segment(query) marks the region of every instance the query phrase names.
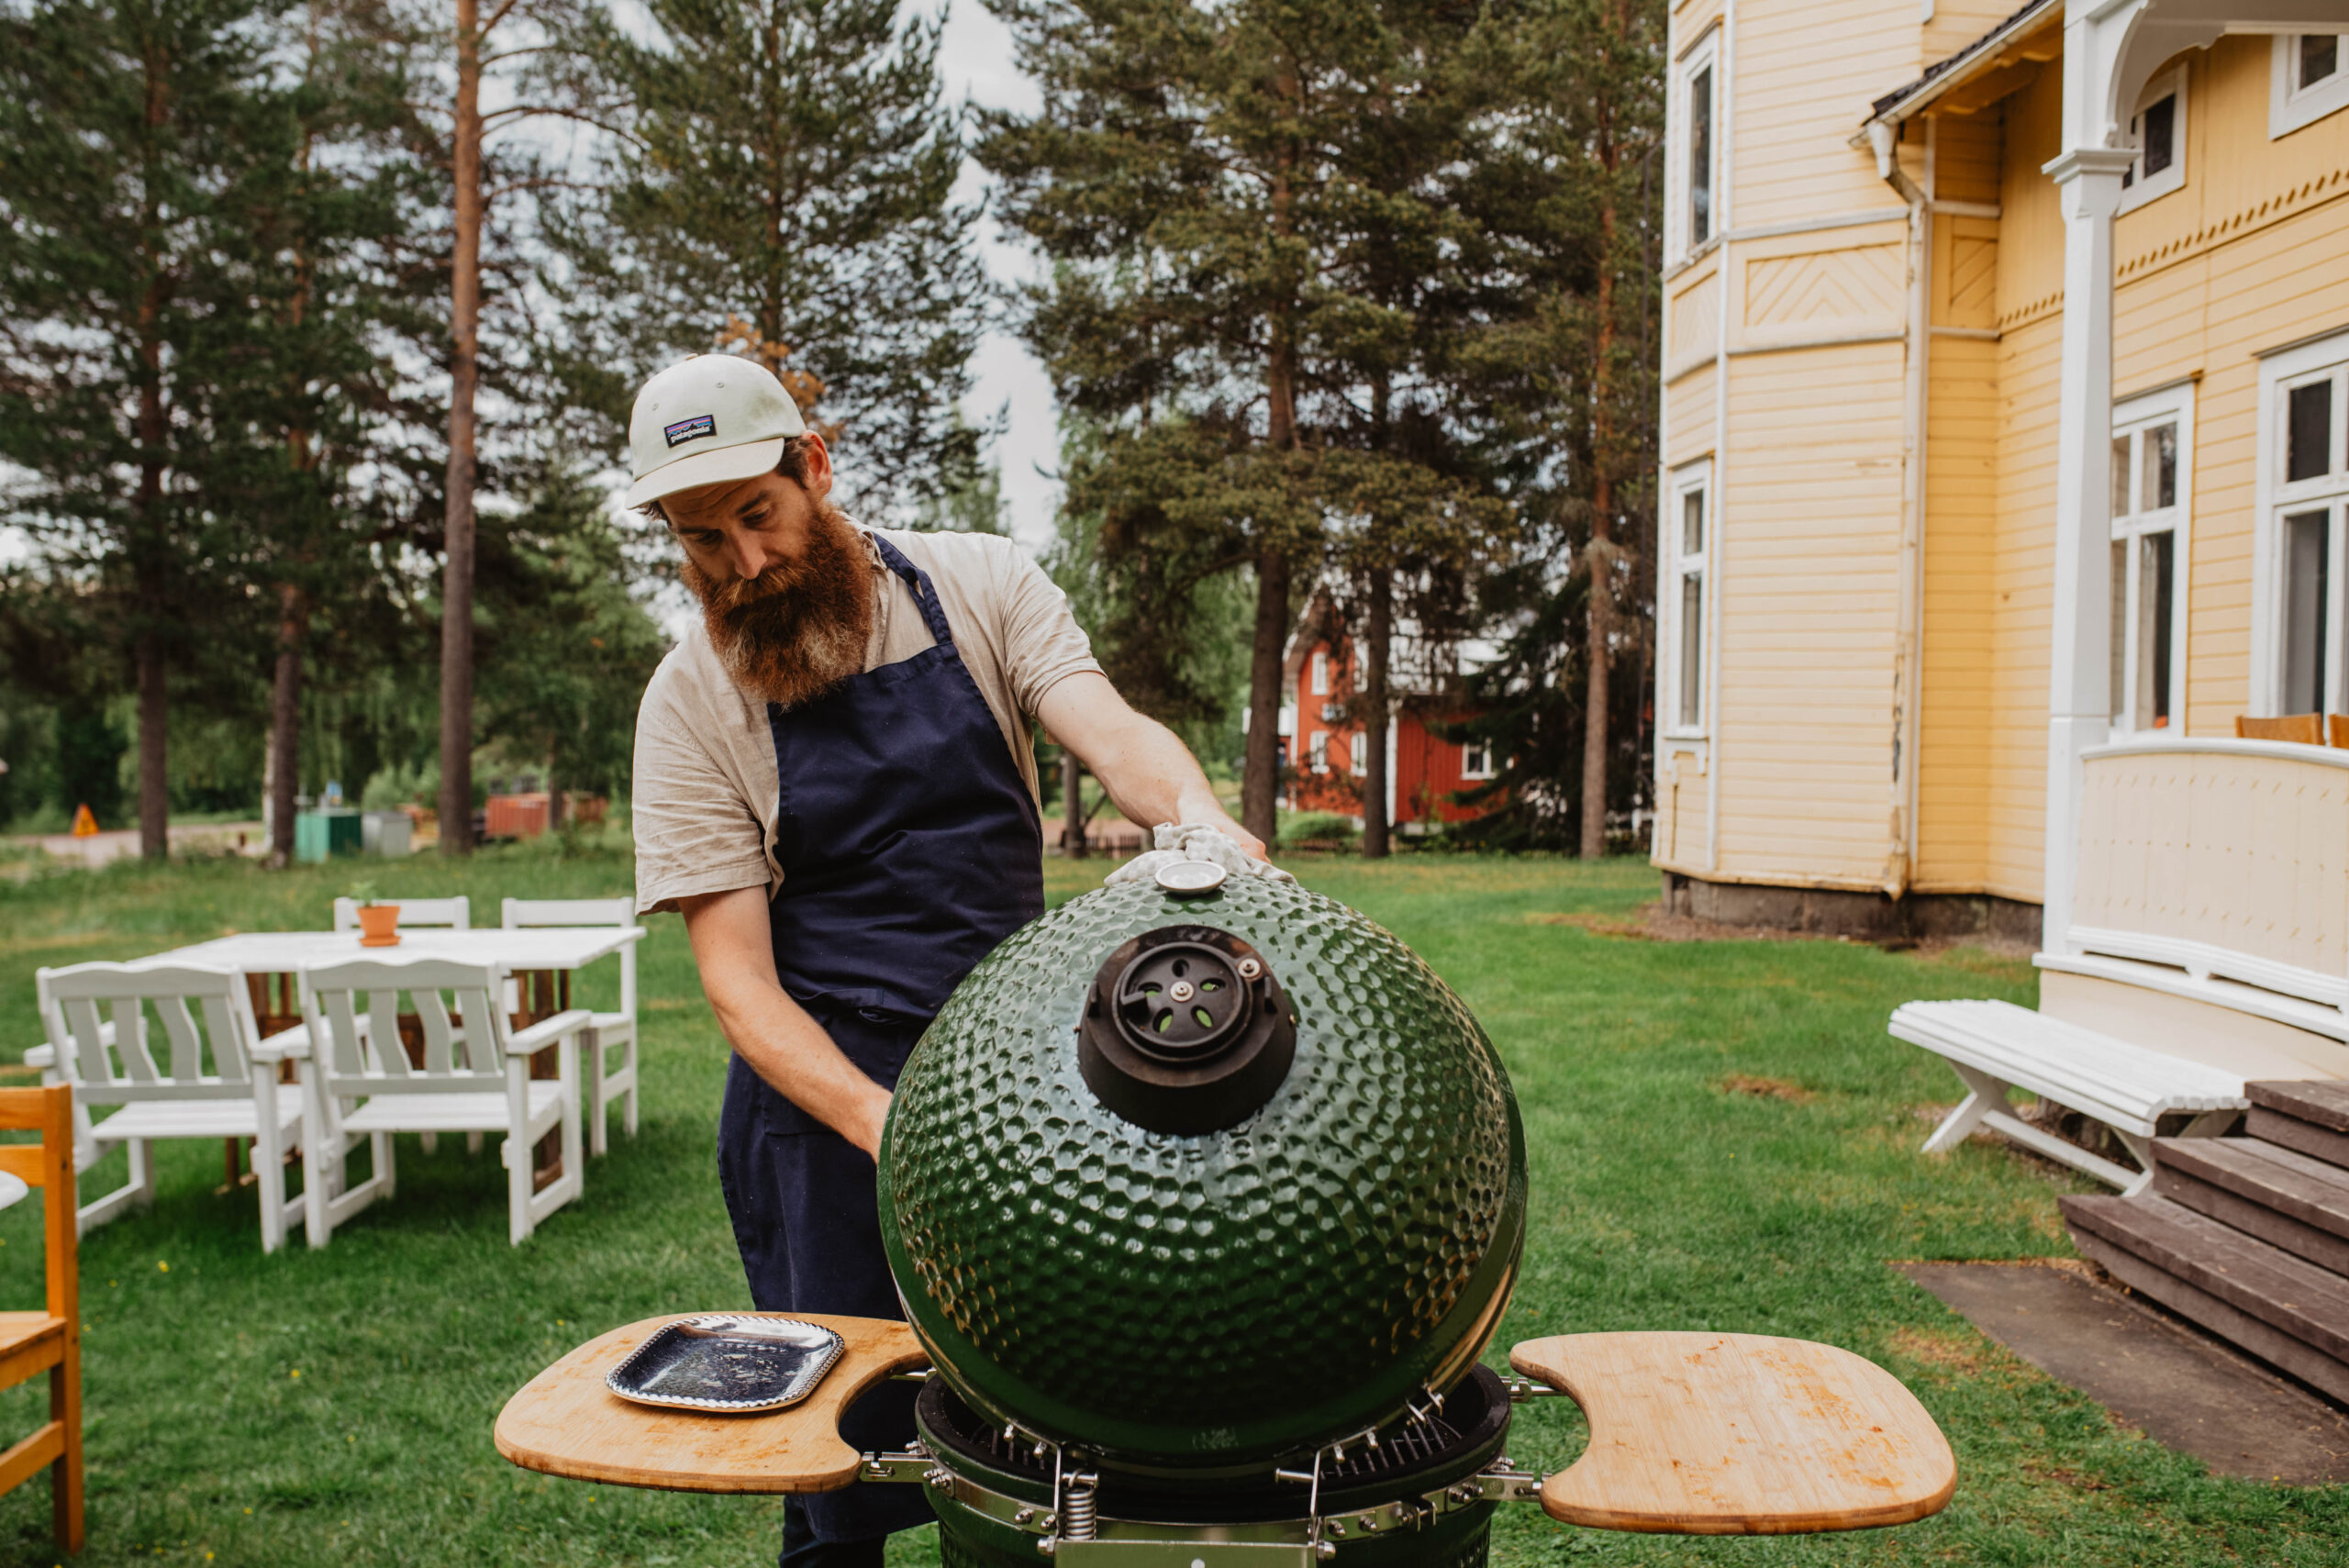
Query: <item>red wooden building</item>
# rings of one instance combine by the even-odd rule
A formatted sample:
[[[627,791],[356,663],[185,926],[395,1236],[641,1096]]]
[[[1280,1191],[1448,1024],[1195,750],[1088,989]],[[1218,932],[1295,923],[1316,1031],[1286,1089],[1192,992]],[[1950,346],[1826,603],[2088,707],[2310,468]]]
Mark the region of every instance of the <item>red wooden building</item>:
[[[1405,628],[1398,628],[1391,658],[1390,691],[1396,711],[1387,734],[1387,818],[1400,833],[1425,833],[1432,824],[1471,820],[1495,808],[1498,800],[1464,806],[1450,797],[1494,775],[1495,760],[1487,744],[1441,740],[1430,726],[1464,721],[1478,711],[1460,699],[1457,650],[1435,655]],[[1355,649],[1325,597],[1318,597],[1286,652],[1282,732],[1289,776],[1283,804],[1292,810],[1362,817],[1367,759],[1362,721],[1349,712],[1361,677]]]

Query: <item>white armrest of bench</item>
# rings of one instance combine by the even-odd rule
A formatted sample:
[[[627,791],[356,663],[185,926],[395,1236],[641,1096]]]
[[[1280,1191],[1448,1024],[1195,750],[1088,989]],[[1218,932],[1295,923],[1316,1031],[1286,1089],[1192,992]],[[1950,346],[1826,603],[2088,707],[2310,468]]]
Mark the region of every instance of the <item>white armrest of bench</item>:
[[[55,1066],[56,1057],[53,1046],[44,1043],[26,1049],[23,1059],[25,1065],[44,1070],[51,1069]]]
[[[250,1052],[252,1059],[257,1062],[273,1063],[287,1060],[307,1060],[312,1052],[306,1025],[298,1025],[256,1042]]]
[[[512,1054],[526,1055],[591,1026],[593,1016],[587,1009],[573,1008],[542,1020],[509,1037],[508,1049]]]

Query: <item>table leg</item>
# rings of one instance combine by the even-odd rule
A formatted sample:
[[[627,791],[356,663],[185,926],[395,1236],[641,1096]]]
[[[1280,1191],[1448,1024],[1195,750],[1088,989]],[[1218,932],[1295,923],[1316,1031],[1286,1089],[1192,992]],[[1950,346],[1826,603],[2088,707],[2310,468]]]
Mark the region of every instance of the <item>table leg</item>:
[[[517,1029],[526,1028],[554,1015],[567,1000],[555,971],[526,971],[517,975],[518,999],[523,1008],[514,1021]],[[533,1191],[542,1191],[563,1177],[560,1129],[544,1137],[533,1150]],[[553,1080],[560,1076],[559,1045],[550,1045],[531,1055],[529,1075],[535,1080]]]

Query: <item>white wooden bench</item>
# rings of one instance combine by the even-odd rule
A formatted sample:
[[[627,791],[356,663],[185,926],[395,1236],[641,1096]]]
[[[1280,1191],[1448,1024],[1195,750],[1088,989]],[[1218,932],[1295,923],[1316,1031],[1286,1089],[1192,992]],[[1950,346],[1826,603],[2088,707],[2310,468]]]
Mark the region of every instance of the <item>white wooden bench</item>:
[[[1948,1000],[1906,1003],[1890,1016],[1890,1034],[1945,1058],[1969,1092],[1926,1141],[1923,1151],[1938,1155],[1957,1147],[1978,1125],[1987,1125],[2019,1143],[2134,1195],[2153,1181],[2152,1141],[2161,1115],[2178,1112],[2197,1113],[2183,1136],[2218,1136],[2247,1107],[2243,1077],[2219,1068],[2174,1057],[2000,1000]],[[2020,1087],[2111,1127],[2143,1168],[2135,1173],[2021,1119],[2007,1096]]]

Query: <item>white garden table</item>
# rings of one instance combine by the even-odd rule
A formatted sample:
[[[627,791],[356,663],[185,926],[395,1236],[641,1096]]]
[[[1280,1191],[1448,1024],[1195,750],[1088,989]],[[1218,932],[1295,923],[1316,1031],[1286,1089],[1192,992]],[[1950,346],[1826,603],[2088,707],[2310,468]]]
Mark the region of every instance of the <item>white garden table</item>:
[[[243,972],[255,984],[256,1009],[264,1036],[296,1024],[291,985],[281,987],[281,1006],[267,1006],[261,985],[270,974],[289,976],[306,965],[371,954],[392,959],[408,955],[501,965],[516,977],[560,978],[541,1007],[526,995],[525,1012],[534,1017],[568,1006],[569,974],[645,938],[642,927],[601,926],[486,929],[403,928],[396,947],[362,949],[359,931],[261,931],[238,933],[151,955],[150,961],[223,967]]]
[[[306,965],[372,954],[393,959],[414,955],[504,966],[513,973],[575,971],[617,952],[647,935],[642,927],[601,926],[503,929],[403,928],[396,947],[362,950],[360,931],[261,931],[238,933],[151,955],[157,961],[231,968],[250,973],[292,973]]]
[[[300,1025],[293,976],[304,966],[368,955],[388,958],[422,957],[503,966],[515,980],[520,995],[515,1027],[521,1028],[570,1006],[571,973],[618,952],[647,935],[642,927],[597,926],[505,929],[402,928],[396,946],[362,949],[360,931],[260,931],[237,933],[154,954],[142,961],[189,963],[243,972],[252,993],[258,1022],[264,1037]],[[233,1141],[226,1157],[231,1186],[239,1181]],[[541,1179],[560,1171],[548,1152],[541,1151]],[[551,1047],[543,1068],[534,1060],[534,1075],[553,1075]],[[279,977],[273,1006],[271,976]]]

